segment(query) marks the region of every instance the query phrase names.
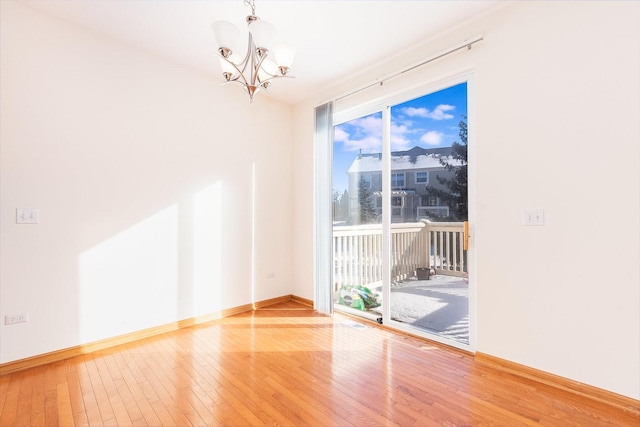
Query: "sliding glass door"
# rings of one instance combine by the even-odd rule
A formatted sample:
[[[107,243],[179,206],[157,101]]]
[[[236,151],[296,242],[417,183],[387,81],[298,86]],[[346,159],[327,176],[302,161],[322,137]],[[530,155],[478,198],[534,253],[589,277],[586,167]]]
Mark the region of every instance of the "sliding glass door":
[[[463,347],[470,345],[470,301],[468,277],[468,227],[467,82],[463,81],[439,90],[395,102],[380,103],[380,110],[335,124],[333,154],[333,288],[335,309],[373,319],[393,327]]]

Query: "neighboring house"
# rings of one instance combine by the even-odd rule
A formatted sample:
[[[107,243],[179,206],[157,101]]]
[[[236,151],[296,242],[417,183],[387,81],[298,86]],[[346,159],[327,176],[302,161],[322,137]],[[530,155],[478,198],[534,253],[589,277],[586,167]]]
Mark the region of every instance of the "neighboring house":
[[[454,166],[462,166],[460,162],[452,158],[452,147],[430,148],[415,147],[408,151],[391,152],[391,222],[410,222],[422,219],[447,219],[450,215],[450,208],[443,201],[430,190],[435,188],[446,190],[445,186],[438,181],[437,176],[450,179],[453,175],[453,171],[449,171],[441,164],[440,159],[445,158],[446,162]],[[368,197],[378,216],[378,223],[381,219],[382,207],[382,155],[378,153],[358,155],[348,169],[350,204],[350,223],[359,225],[361,207],[358,195],[360,178],[364,179],[366,190],[370,192]]]

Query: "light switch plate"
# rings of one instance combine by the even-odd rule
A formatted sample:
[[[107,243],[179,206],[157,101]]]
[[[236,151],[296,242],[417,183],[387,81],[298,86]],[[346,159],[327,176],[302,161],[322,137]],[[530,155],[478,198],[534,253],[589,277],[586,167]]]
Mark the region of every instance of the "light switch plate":
[[[524,216],[523,221],[525,226],[544,226],[544,209],[524,209]]]
[[[16,215],[16,224],[39,224],[39,209],[27,208],[18,208]]]

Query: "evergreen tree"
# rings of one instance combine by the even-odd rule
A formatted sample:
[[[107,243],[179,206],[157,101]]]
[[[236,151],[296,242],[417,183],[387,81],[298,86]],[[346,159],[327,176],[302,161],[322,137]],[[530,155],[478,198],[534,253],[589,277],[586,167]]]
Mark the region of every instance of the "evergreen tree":
[[[361,174],[358,183],[358,199],[360,211],[360,223],[363,224],[375,222],[377,218],[377,215],[371,199],[371,192],[369,186],[366,181]]]
[[[332,197],[333,201],[332,202],[332,217],[334,222],[338,220],[339,220],[339,211],[340,193],[334,189],[333,188]]]
[[[437,189],[431,189],[432,193],[440,197],[443,202],[449,206],[450,210],[450,214],[453,221],[466,221],[468,218],[468,169],[467,130],[466,116],[458,123],[460,142],[452,142],[452,153],[451,158],[461,165],[455,165],[450,163],[447,158],[440,158],[440,163],[444,166],[447,171],[454,172],[451,178],[436,176],[438,182],[444,186],[447,190]]]
[[[341,197],[339,205],[339,214],[340,220],[346,221],[349,219],[350,205],[349,194],[347,190],[345,189]]]
[[[333,221],[336,222],[347,221],[349,217],[349,194],[346,189],[341,195],[338,190],[333,190]]]

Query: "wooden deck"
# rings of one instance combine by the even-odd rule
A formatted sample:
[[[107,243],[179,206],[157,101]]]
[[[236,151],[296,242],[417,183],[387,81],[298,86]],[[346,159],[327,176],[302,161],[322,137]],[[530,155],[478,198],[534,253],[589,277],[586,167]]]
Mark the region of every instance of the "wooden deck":
[[[289,302],[55,363],[0,376],[0,426],[191,426],[239,426],[262,425],[303,426],[367,426],[371,425],[434,426],[640,426],[638,413],[619,409],[479,363],[470,355],[339,316],[332,318],[320,315],[303,305]]]

